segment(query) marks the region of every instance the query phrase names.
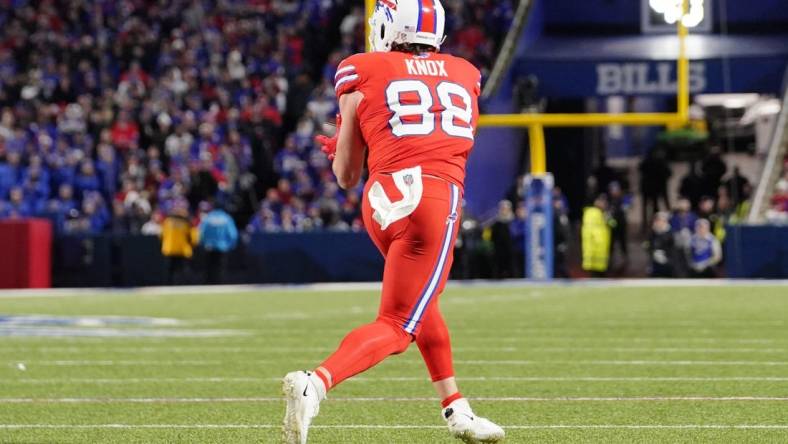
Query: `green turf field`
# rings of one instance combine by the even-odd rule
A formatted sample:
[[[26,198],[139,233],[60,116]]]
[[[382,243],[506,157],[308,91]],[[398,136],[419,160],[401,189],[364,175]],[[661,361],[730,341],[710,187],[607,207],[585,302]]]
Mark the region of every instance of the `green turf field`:
[[[477,412],[506,426],[509,443],[556,442],[685,442],[788,443],[788,286],[723,286],[711,287],[495,287],[451,288],[443,295],[442,307],[453,334],[457,372],[463,392],[471,398]],[[349,329],[375,317],[377,300],[375,291],[333,291],[265,290],[223,294],[189,294],[121,293],[32,298],[0,296],[0,442],[222,443],[277,442],[283,409],[278,379],[290,370],[311,368],[327,355]],[[321,409],[310,443],[450,443],[416,347],[336,389]],[[75,326],[61,319],[1,318],[11,313],[87,317]],[[118,337],[74,337],[94,333]],[[155,321],[122,317],[155,317]],[[62,337],[35,337],[31,334],[48,334]],[[90,319],[98,315],[122,318]]]

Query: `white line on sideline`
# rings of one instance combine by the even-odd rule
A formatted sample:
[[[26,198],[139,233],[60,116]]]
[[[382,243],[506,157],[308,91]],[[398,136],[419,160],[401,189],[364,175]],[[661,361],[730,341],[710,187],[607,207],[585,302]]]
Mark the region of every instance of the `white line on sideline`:
[[[12,430],[17,429],[280,429],[282,424],[0,424],[0,429]],[[712,429],[779,430],[788,429],[788,424],[680,424],[674,425],[652,424],[637,425],[629,424],[624,425],[608,424],[555,424],[553,425],[503,425],[503,429],[524,430],[553,429],[691,429]],[[430,425],[410,425],[406,424],[394,425],[370,424],[338,424],[336,425],[311,425],[310,429],[393,429],[444,429],[446,426]]]
[[[572,364],[595,365],[669,366],[788,366],[788,361],[763,361],[741,360],[732,361],[718,360],[455,360],[455,364],[470,365],[555,365]],[[226,365],[225,360],[31,360],[23,362],[29,366],[66,366],[70,367],[91,366],[200,366]],[[402,360],[399,362],[414,365],[424,365],[420,360]],[[260,364],[270,364],[276,362],[271,360],[254,360],[253,363]],[[12,361],[8,364],[14,364],[18,361]],[[299,360],[303,362],[310,362],[307,360]]]
[[[137,294],[146,295],[184,295],[242,293],[268,291],[274,292],[289,291],[310,291],[333,292],[362,291],[380,291],[381,283],[317,283],[315,284],[284,284],[203,286],[116,288],[76,288],[0,290],[0,298],[49,297],[62,297]],[[606,279],[596,280],[587,279],[583,280],[564,280],[546,281],[512,280],[495,281],[485,280],[461,281],[449,281],[448,288],[530,288],[563,287],[610,288],[701,287],[788,286],[788,280],[769,280],[693,279],[626,279],[618,280]]]
[[[0,424],[0,429],[12,430],[17,429],[281,429],[281,424]],[[689,424],[669,425],[653,424],[639,425],[591,424],[587,425],[577,424],[557,424],[553,425],[503,425],[503,429],[524,430],[553,429],[692,429],[709,429],[778,430],[788,429],[788,425],[776,424]],[[356,424],[337,425],[311,425],[310,429],[389,429],[393,430],[402,429],[444,429],[446,426],[430,425],[404,425]]]
[[[669,402],[673,401],[692,402],[784,402],[788,401],[788,397],[725,396],[714,397],[708,396],[643,396],[639,397],[471,397],[467,399],[474,401],[501,402]],[[178,398],[155,397],[149,398],[105,398],[101,397],[93,398],[0,398],[0,404],[70,404],[93,403],[139,403],[143,404],[170,403],[255,403],[282,402],[282,397],[254,397]],[[438,398],[426,397],[332,397],[329,402],[437,402]]]
[[[56,353],[82,353],[86,351],[106,353],[198,353],[203,355],[213,353],[293,353],[293,347],[242,346],[191,346],[187,347],[164,344],[157,346],[129,346],[103,347],[92,344],[85,344],[81,346],[71,346],[55,347],[51,346],[39,347],[31,350],[29,346],[19,347],[0,347],[0,353],[17,353],[21,351],[28,353],[32,351],[49,354]],[[525,345],[518,347],[468,347],[464,346],[452,347],[455,352],[476,352],[480,351],[495,352],[537,352],[556,353],[586,351],[596,353],[602,352],[627,353],[705,353],[713,354],[722,353],[787,354],[788,349],[784,348],[720,347],[715,348],[697,347],[547,347],[533,347]],[[334,351],[336,347],[299,347],[298,351],[302,353],[309,352],[321,353]]]
[[[503,382],[507,381],[516,382],[788,382],[788,377],[752,376],[710,377],[622,377],[590,376],[547,377],[535,376],[531,377],[505,376],[482,376],[480,377],[460,377],[456,379],[461,382]],[[0,385],[34,384],[93,384],[97,385],[110,384],[160,383],[250,383],[273,382],[281,381],[282,377],[185,377],[181,378],[163,377],[148,377],[144,378],[82,378],[0,379]],[[429,382],[429,378],[419,377],[354,377],[344,383],[408,382]]]

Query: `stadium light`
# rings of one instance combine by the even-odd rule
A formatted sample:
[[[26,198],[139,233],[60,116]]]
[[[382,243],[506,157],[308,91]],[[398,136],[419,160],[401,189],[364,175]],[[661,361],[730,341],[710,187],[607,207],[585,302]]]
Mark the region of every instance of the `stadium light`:
[[[649,5],[652,10],[663,15],[665,23],[671,25],[676,24],[680,18],[683,25],[689,28],[694,28],[701,24],[705,17],[705,5],[704,0],[689,0],[688,10],[685,14],[683,10],[682,0],[649,0]]]

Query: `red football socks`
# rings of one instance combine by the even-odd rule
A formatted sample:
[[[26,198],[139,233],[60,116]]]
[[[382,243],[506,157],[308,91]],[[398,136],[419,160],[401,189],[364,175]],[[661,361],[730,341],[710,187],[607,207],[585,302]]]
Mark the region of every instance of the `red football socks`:
[[[443,408],[444,408],[448,407],[451,403],[463,397],[460,392],[458,392],[442,400],[441,404]]]
[[[314,373],[322,382],[326,392],[328,392],[332,386],[332,384],[330,378],[331,375],[326,375],[325,372],[318,368],[318,369],[314,371]]]

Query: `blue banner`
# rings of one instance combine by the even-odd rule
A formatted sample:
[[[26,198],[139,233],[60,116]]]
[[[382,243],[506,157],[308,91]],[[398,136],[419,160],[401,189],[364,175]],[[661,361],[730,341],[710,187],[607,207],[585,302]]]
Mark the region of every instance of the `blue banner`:
[[[535,75],[539,80],[539,94],[548,97],[593,97],[617,95],[630,96],[639,95],[676,96],[676,62],[639,60],[628,61],[550,60],[528,58],[520,61],[516,69],[519,75]],[[719,59],[692,61],[690,65],[690,86],[693,93],[715,93],[732,92],[777,94],[780,90],[783,74],[786,67],[786,59],[773,57],[736,58],[730,62],[730,79],[726,83],[723,62]]]
[[[554,186],[553,175],[549,174],[534,176],[529,175],[524,179],[526,188],[525,203],[527,214],[525,224],[525,238],[526,266],[525,275],[528,279],[541,280],[550,280],[554,277],[553,244],[553,212],[552,193]]]

